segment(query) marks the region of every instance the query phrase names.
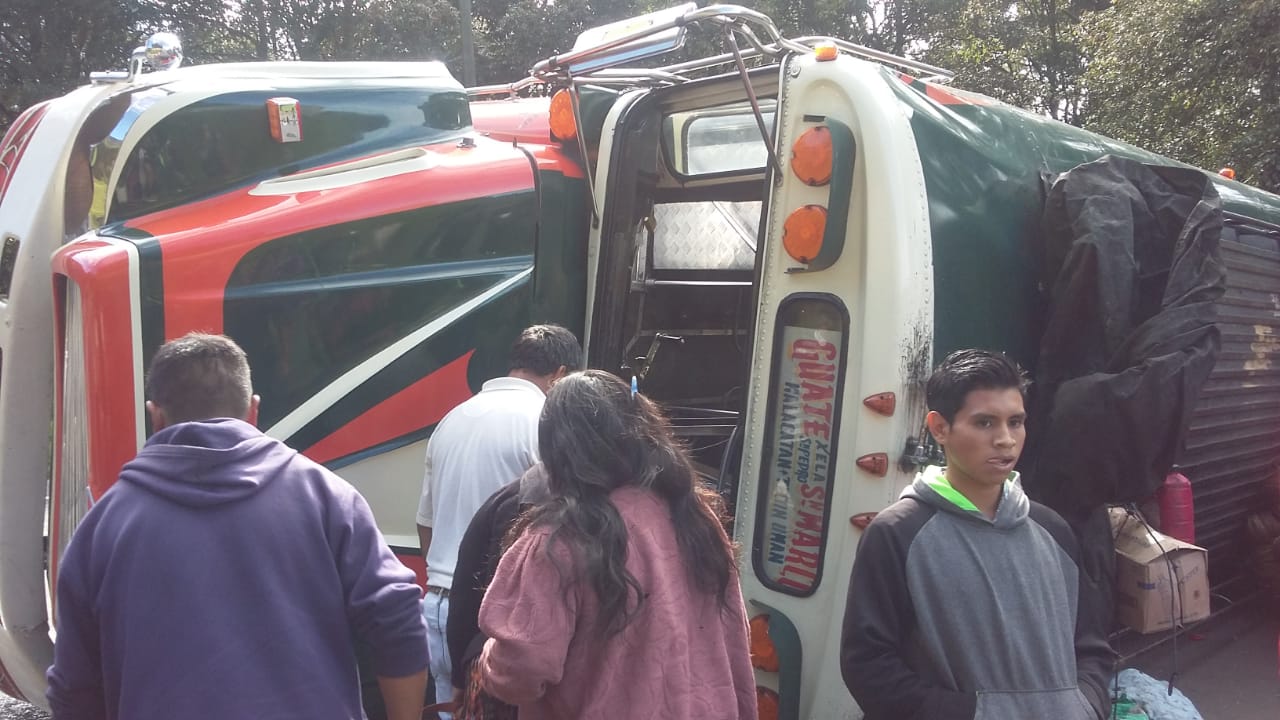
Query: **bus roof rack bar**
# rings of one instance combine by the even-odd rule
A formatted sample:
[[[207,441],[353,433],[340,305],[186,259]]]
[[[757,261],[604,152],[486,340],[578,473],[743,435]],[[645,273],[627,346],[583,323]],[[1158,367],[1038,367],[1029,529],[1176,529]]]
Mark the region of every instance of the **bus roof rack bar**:
[[[622,85],[668,85],[686,83],[689,78],[661,69],[654,69],[622,67],[599,69],[588,74],[572,76],[572,83],[576,85],[590,84],[607,86]],[[550,81],[535,77],[529,77],[513,83],[466,88],[467,96],[474,98],[493,96],[512,96],[529,87],[547,85]]]
[[[819,42],[832,42],[843,51],[851,55],[883,65],[890,66],[919,73],[926,78],[938,78],[944,80],[949,80],[954,77],[954,72],[940,67],[903,57],[893,55],[835,38],[815,36],[808,36],[794,40],[810,49]],[[665,72],[683,75],[684,73],[712,68],[721,65],[728,65],[734,62],[733,53],[723,53],[718,55],[683,62],[662,67]],[[763,54],[775,56],[783,52],[775,45],[766,45],[763,52],[755,49],[744,49],[742,53],[743,59],[753,59]]]
[[[483,86],[477,86],[465,89],[469,97],[495,96],[512,96],[529,87],[546,84],[545,80],[533,77],[527,77],[518,81],[506,84],[499,84]]]
[[[531,86],[569,79],[569,67],[607,56],[624,46],[673,29],[704,23],[728,29],[744,38],[750,47],[741,50],[742,59],[753,59],[764,55],[775,57],[788,53],[808,53],[820,42],[831,42],[844,52],[859,58],[921,74],[930,79],[950,80],[955,74],[944,68],[836,38],[817,36],[808,36],[792,39],[784,37],[770,18],[760,12],[736,5],[711,5],[691,10],[671,19],[619,36],[599,45],[550,57],[535,64],[529,77],[510,84],[474,87],[466,90],[471,97],[515,95]],[[735,63],[733,53],[722,54],[652,69],[626,67],[626,60],[572,76],[575,81],[608,84],[639,83],[678,84],[691,79],[687,73]]]
[[[950,79],[954,77],[955,73],[947,69],[919,61],[885,52],[836,38],[817,36],[807,36],[795,39],[797,42],[811,47],[819,42],[831,42],[836,44],[839,49],[852,55],[881,64],[912,70],[929,76]]]
[[[773,22],[767,15],[736,5],[712,5],[702,8],[694,8],[670,20],[654,24],[614,38],[594,47],[553,56],[535,64],[531,72],[532,76],[558,75],[573,65],[608,55],[617,49],[655,35],[704,21],[712,21],[753,24],[764,30],[772,42],[785,42]]]

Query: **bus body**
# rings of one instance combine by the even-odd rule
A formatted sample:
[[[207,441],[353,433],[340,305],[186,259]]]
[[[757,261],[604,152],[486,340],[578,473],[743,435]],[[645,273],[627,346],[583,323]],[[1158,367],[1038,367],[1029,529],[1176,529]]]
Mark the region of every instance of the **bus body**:
[[[88,86],[29,110],[8,132],[0,172],[0,595],[0,691],[41,704],[51,649],[51,601],[59,557],[78,521],[147,438],[142,385],[150,357],[164,341],[192,331],[227,333],[249,354],[264,430],[340,473],[367,497],[388,543],[421,573],[413,517],[426,438],[436,422],[489,378],[503,373],[509,341],[527,323],[560,322],[583,338],[589,365],[636,378],[642,391],[665,406],[705,481],[720,490],[731,510],[753,633],[762,707],[774,717],[827,719],[858,716],[840,675],[838,645],[850,570],[862,527],[896,497],[923,461],[924,379],[936,357],[966,346],[995,347],[1034,364],[1040,328],[1038,270],[1027,246],[1043,210],[1043,178],[1111,154],[1169,166],[1173,161],[918,76],[934,70],[851,46],[782,39],[763,16],[734,6],[684,7],[649,17],[650,32],[604,28],[573,52],[535,66],[534,79],[552,89],[569,88],[571,125],[548,96],[517,97],[529,83],[467,91],[433,63],[265,63],[166,70]],[[664,33],[714,16],[751,26],[772,42],[750,68],[712,73],[724,58],[659,71],[616,67]],[[1260,238],[1280,227],[1280,198],[1214,176],[1224,207]],[[1258,367],[1223,381],[1236,390],[1269,371]]]

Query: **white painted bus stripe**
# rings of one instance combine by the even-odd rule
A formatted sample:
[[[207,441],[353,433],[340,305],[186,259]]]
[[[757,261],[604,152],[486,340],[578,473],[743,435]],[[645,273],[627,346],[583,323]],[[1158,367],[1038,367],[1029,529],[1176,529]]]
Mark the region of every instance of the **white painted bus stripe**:
[[[360,385],[422,342],[443,330],[477,308],[530,276],[534,269],[530,267],[492,287],[426,324],[369,358],[338,378],[298,407],[265,432],[269,435],[282,440],[286,440]]]

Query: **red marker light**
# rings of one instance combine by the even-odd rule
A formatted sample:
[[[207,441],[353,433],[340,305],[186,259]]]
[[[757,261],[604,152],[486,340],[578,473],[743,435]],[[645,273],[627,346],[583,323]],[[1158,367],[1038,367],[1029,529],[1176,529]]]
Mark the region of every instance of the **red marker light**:
[[[863,404],[874,412],[886,416],[892,416],[896,409],[896,395],[892,392],[886,392],[869,396],[863,400]]]
[[[880,477],[887,475],[889,463],[888,455],[885,453],[871,453],[863,456],[857,459],[856,463],[858,467],[870,474]]]
[[[874,519],[878,513],[876,512],[863,512],[850,517],[850,521],[852,525],[860,530],[865,530]]]

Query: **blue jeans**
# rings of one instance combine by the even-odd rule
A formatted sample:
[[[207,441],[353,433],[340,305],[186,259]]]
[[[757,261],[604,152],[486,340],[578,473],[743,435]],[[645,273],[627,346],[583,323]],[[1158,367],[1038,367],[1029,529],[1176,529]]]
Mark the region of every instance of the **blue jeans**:
[[[448,702],[452,698],[453,690],[451,679],[451,661],[446,642],[446,630],[449,606],[448,597],[442,597],[439,593],[428,591],[423,599],[422,608],[427,627],[428,648],[430,657],[429,668],[435,683],[437,703]],[[439,713],[440,720],[452,720],[452,715],[448,713]]]

